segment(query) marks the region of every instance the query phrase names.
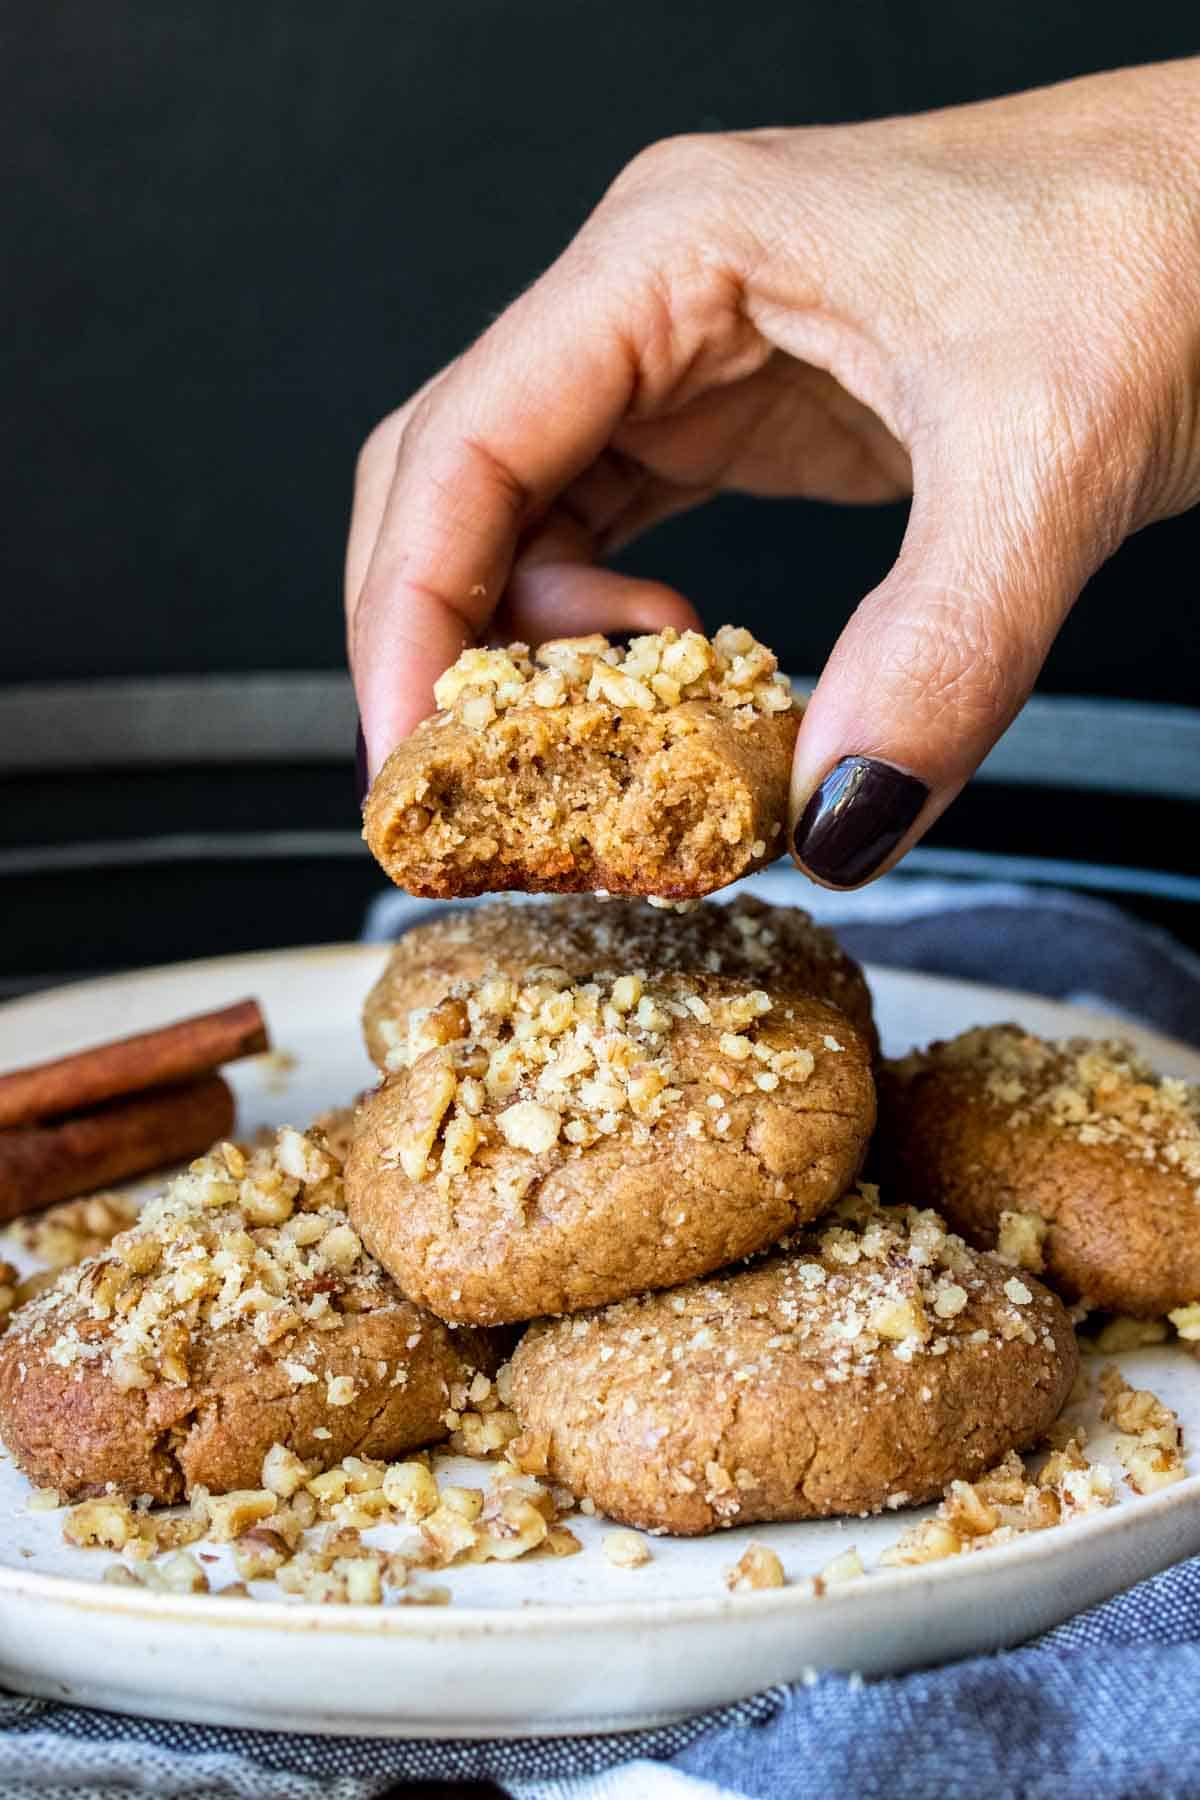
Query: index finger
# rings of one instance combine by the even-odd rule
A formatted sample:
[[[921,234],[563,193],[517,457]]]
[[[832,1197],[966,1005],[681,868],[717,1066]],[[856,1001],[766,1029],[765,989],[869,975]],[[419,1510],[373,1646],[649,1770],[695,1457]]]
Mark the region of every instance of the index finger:
[[[403,429],[383,516],[353,619],[351,655],[372,775],[395,743],[429,712],[433,682],[482,628],[501,599],[521,533],[601,451],[630,402],[636,378],[636,357],[617,322],[612,289],[576,279],[559,264],[514,303],[419,401]]]

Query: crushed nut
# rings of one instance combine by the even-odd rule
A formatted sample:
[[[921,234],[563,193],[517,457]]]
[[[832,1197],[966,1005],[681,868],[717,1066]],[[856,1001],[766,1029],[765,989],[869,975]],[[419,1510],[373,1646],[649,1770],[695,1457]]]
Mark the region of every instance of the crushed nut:
[[[726,1570],[724,1576],[725,1584],[731,1592],[755,1591],[785,1586],[785,1575],[779,1556],[767,1546],[753,1541],[734,1565]]]
[[[617,1530],[606,1534],[603,1540],[603,1549],[606,1559],[614,1566],[631,1569],[643,1566],[651,1560],[651,1552],[643,1538],[633,1531]]]
[[[996,1254],[1002,1260],[1036,1275],[1044,1271],[1044,1246],[1049,1226],[1039,1215],[1005,1210],[1000,1212]]]
[[[1182,1435],[1178,1416],[1149,1390],[1134,1390],[1113,1364],[1101,1371],[1102,1417],[1119,1429],[1113,1451],[1126,1471],[1127,1480],[1136,1493],[1145,1494],[1173,1484],[1186,1477],[1186,1469],[1182,1453]]]
[[[138,1203],[128,1196],[112,1193],[100,1193],[50,1206],[36,1215],[19,1218],[8,1227],[10,1237],[40,1262],[55,1270],[72,1266],[102,1251],[138,1217]]]
[[[963,1072],[980,1080],[985,1098],[1008,1111],[1014,1125],[1035,1114],[1049,1118],[1084,1146],[1109,1146],[1143,1166],[1151,1165],[1190,1184],[1200,1196],[1200,1085],[1158,1075],[1132,1044],[1118,1039],[1043,1040],[1011,1024],[976,1028],[891,1064],[892,1072],[903,1082],[932,1069]]]
[[[208,1525],[209,1535],[218,1542],[228,1542],[239,1538],[276,1511],[277,1499],[275,1494],[265,1490],[234,1490],[221,1496],[210,1496],[207,1501]]]
[[[435,704],[472,730],[484,731],[501,712],[512,707],[554,709],[566,703],[595,702],[620,710],[650,711],[672,708],[689,701],[705,701],[734,709],[738,716],[789,711],[795,705],[787,678],[778,672],[775,656],[746,631],[726,625],[710,641],[697,632],[666,629],[661,633],[634,638],[624,650],[599,635],[545,642],[531,656],[527,645],[515,642],[504,649],[468,648],[434,685]]]

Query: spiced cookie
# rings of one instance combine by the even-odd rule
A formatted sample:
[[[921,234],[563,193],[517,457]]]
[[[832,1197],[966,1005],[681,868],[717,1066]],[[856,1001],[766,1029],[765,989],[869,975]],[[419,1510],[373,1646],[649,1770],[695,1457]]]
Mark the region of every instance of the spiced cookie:
[[[502,974],[461,986],[429,1012],[413,1014],[407,1064],[365,1103],[346,1169],[348,1208],[357,1231],[408,1296],[448,1320],[493,1324],[567,1311],[688,1278],[770,1244],[825,1209],[856,1176],[874,1121],[874,1083],[866,1043],[841,1012],[809,996],[772,1000],[763,990],[715,976],[606,974],[574,981],[560,969],[540,969],[520,981]]]
[[[0,1343],[0,1436],[29,1479],[71,1500],[110,1491],[172,1504],[202,1485],[214,1493],[260,1485],[263,1458],[276,1442],[325,1468],[351,1452],[381,1458],[445,1437],[450,1385],[496,1365],[484,1334],[453,1331],[406,1300],[366,1253],[343,1210],[340,1164],[316,1138],[285,1129],[273,1148],[247,1153],[228,1145],[196,1162],[104,1252],[62,1273],[53,1285],[18,1311]]]
[[[395,748],[372,787],[364,813],[366,841],[390,879],[415,894],[443,898],[498,891],[619,893],[684,898],[706,895],[775,858],[783,847],[791,757],[801,712],[772,655],[747,632],[725,626],[711,642],[694,631],[636,638],[625,652],[600,636],[548,642],[530,655],[526,646],[467,650],[434,687],[438,711]]]
[[[896,1196],[936,1206],[972,1242],[999,1251],[1035,1272],[1072,1301],[1139,1317],[1159,1316],[1200,1297],[1200,1088],[1158,1075],[1128,1043],[1112,1040],[1042,1040],[1011,1024],[973,1030],[884,1066],[881,1127],[876,1147],[881,1171]]]
[[[691,1536],[734,1524],[873,1512],[932,1499],[953,1479],[972,1480],[1011,1450],[1033,1444],[1059,1414],[1075,1379],[1079,1352],[1062,1303],[1039,1284],[970,1249],[931,1212],[880,1206],[867,1187],[781,1251],[738,1270],[571,1318],[532,1325],[511,1359],[511,1395],[524,1432],[507,1451],[524,1469],[546,1472],[614,1519],[645,1529]]]
[[[598,969],[714,974],[759,985],[775,996],[808,993],[836,1004],[876,1049],[871,997],[860,966],[840,948],[834,936],[799,908],[770,906],[750,895],[739,895],[731,904],[703,903],[683,915],[651,907],[641,900],[568,897],[531,905],[502,901],[448,913],[412,928],[399,940],[364,1005],[363,1026],[369,1055],[381,1070],[405,1064],[409,1011],[436,1004],[456,983],[498,973],[520,979],[534,967],[557,966],[574,978]]]

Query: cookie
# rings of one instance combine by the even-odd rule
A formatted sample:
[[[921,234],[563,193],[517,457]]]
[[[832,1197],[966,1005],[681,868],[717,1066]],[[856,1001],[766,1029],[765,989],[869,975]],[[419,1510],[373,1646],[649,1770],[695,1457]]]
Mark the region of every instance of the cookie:
[[[1158,1076],[1129,1043],[1112,1040],[1042,1040],[1011,1024],[977,1029],[885,1066],[881,1087],[882,1118],[877,1150],[881,1172],[896,1196],[936,1206],[972,1242],[1001,1252],[1031,1269],[1072,1302],[1141,1317],[1155,1317],[1200,1298],[1200,1087]]]
[[[541,969],[519,982],[503,974],[460,987],[428,1013],[413,1015],[408,1061],[364,1106],[346,1170],[348,1211],[364,1241],[408,1296],[448,1320],[490,1325],[572,1310],[688,1278],[772,1243],[824,1210],[855,1179],[874,1120],[874,1088],[868,1047],[843,1014],[811,996],[773,1000],[759,988],[714,976],[610,974],[574,981],[560,969]]]
[[[395,748],[370,790],[364,815],[366,841],[390,879],[414,894],[442,899],[498,891],[615,893],[683,898],[706,895],[774,859],[783,848],[791,759],[801,712],[771,653],[744,631],[725,626],[711,642],[694,631],[636,638],[625,653],[600,636],[544,643],[531,657],[526,646],[467,650],[434,687],[438,711]]]
[[[435,1004],[458,982],[498,973],[520,978],[537,966],[555,965],[575,977],[600,969],[716,974],[761,985],[774,996],[809,993],[836,1004],[876,1049],[877,1043],[870,993],[860,966],[841,949],[833,935],[799,908],[770,906],[744,893],[727,905],[704,902],[682,915],[634,900],[569,897],[532,905],[498,901],[468,910],[453,911],[413,927],[399,940],[364,1005],[363,1026],[369,1055],[381,1070],[404,1064],[409,1011]]]
[[[264,1456],[276,1442],[325,1468],[350,1453],[382,1458],[445,1437],[450,1385],[495,1367],[493,1348],[479,1332],[453,1332],[405,1299],[364,1250],[343,1211],[340,1166],[318,1140],[285,1129],[273,1149],[245,1153],[229,1145],[196,1162],[104,1252],[62,1273],[54,1284],[18,1311],[0,1343],[0,1436],[29,1479],[71,1500],[109,1492],[173,1504],[202,1486],[215,1493],[260,1486]]]
[[[1058,1416],[1075,1380],[1079,1357],[1071,1324],[1060,1301],[1037,1283],[966,1247],[932,1212],[877,1205],[875,1190],[866,1187],[782,1250],[741,1269],[568,1319],[532,1325],[512,1355],[510,1395],[524,1431],[507,1452],[523,1469],[547,1473],[615,1520],[652,1531],[693,1536],[731,1525],[875,1512],[937,1497],[950,1480],[975,1478],[1011,1449],[1032,1445]]]

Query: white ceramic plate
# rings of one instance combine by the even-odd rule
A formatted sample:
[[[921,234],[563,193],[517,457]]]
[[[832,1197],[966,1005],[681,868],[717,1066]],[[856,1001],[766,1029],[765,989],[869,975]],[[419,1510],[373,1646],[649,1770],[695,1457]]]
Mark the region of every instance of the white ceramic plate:
[[[734,1530],[702,1541],[654,1541],[652,1562],[633,1572],[610,1567],[600,1550],[601,1522],[572,1519],[586,1548],[573,1558],[456,1568],[434,1578],[454,1591],[449,1608],[317,1608],[273,1598],[268,1584],[254,1600],[183,1599],[98,1583],[109,1556],[66,1549],[59,1515],[26,1511],[29,1488],[7,1460],[0,1462],[0,1686],[141,1714],[252,1726],[391,1735],[533,1735],[635,1727],[723,1703],[824,1665],[876,1674],[1013,1644],[1200,1548],[1200,1475],[1148,1497],[1133,1497],[1113,1463],[1121,1499],[1111,1510],[1001,1548],[919,1568],[874,1570],[878,1554],[914,1516]],[[357,1092],[372,1076],[358,1039],[357,1010],[386,955],[382,949],[345,946],[197,962],[64,988],[0,1008],[0,1067],[16,1066],[253,994],[261,1000],[279,1046],[297,1059],[287,1075],[259,1060],[234,1069],[243,1129],[307,1118]],[[1113,1029],[1113,1020],[999,989],[877,969],[870,972],[886,1050],[893,1053],[973,1024],[1012,1017],[1048,1033]],[[793,1582],[856,1543],[871,1573],[816,1599],[805,1585],[730,1596],[721,1577],[752,1537],[773,1545]],[[1200,1367],[1177,1348],[1122,1356],[1129,1379],[1152,1388],[1181,1413],[1187,1443],[1200,1437]],[[1174,1042],[1136,1031],[1151,1056],[1168,1072],[1200,1076],[1200,1055]],[[1097,1425],[1089,1452],[1104,1461],[1107,1438]],[[214,1586],[233,1575],[213,1564]]]

